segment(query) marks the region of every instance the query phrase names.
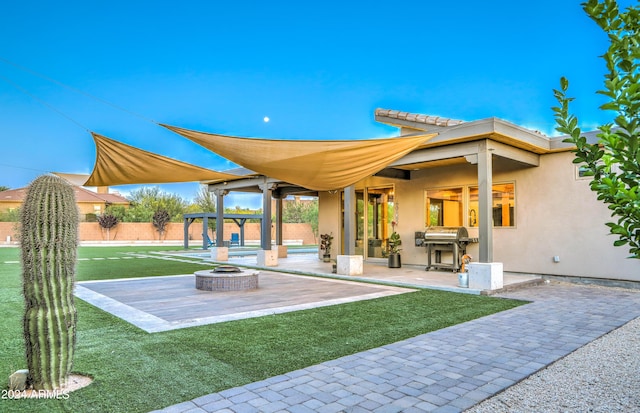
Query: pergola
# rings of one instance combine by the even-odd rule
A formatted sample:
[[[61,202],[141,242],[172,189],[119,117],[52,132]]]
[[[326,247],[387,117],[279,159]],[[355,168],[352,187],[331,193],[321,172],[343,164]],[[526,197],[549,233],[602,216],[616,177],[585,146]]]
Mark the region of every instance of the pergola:
[[[184,248],[189,249],[189,232],[188,234],[189,226],[197,219],[202,219],[203,225],[202,229],[203,237],[202,245],[203,249],[207,249],[208,245],[207,240],[204,234],[208,233],[208,219],[220,219],[219,214],[209,213],[191,213],[189,214],[184,214]],[[262,215],[254,214],[223,214],[221,222],[224,222],[224,219],[231,219],[240,227],[240,246],[244,246],[245,241],[244,226],[247,220],[252,219],[257,219],[262,221],[263,217]],[[223,233],[217,233],[216,236],[217,242],[222,242],[223,238]]]

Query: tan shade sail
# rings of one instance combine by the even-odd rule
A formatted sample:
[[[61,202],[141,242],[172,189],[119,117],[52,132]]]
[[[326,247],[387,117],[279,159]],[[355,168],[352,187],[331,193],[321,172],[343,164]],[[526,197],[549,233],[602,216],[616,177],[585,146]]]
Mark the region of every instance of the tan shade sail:
[[[96,162],[92,173],[84,184],[86,186],[104,186],[130,184],[145,184],[189,182],[208,180],[212,181],[239,178],[238,176],[219,172],[186,163],[139,149],[116,141],[96,133],[92,133],[96,146]]]
[[[91,175],[83,174],[76,174],[56,172],[51,172],[51,173],[64,179],[73,185],[80,186],[84,185],[84,184],[89,177]]]
[[[179,134],[239,165],[266,176],[314,190],[322,191],[338,189],[342,189],[374,174],[419,146],[437,134],[424,134],[412,136],[383,139],[341,141],[277,140],[236,137],[195,131],[162,124],[162,126]]]

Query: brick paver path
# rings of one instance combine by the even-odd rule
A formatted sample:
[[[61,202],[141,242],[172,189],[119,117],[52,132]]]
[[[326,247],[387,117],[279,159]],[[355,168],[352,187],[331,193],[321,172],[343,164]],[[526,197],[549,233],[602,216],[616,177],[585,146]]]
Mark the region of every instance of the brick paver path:
[[[529,300],[534,302],[517,308],[367,351],[348,356],[243,386],[204,396],[166,408],[161,412],[293,412],[460,412],[512,385],[558,359],[640,315],[640,291],[558,284],[549,284],[508,293],[504,297]]]

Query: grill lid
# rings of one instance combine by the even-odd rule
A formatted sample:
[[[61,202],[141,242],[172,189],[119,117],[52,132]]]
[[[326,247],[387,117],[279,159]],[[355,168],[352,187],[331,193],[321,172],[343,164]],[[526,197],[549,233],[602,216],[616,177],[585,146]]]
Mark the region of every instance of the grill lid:
[[[464,227],[457,227],[435,226],[431,226],[426,228],[424,236],[426,241],[435,240],[443,240],[456,241],[463,240],[468,238],[468,230]]]

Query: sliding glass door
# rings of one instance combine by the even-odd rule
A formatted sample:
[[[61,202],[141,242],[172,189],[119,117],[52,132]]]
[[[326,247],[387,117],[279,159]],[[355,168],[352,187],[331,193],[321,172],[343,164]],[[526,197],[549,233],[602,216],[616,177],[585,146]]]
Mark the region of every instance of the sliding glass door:
[[[386,251],[388,239],[392,231],[392,223],[395,218],[395,203],[394,188],[392,187],[371,188],[367,188],[366,197],[367,197],[366,220],[367,247],[366,254],[366,258],[384,258],[383,251]]]

